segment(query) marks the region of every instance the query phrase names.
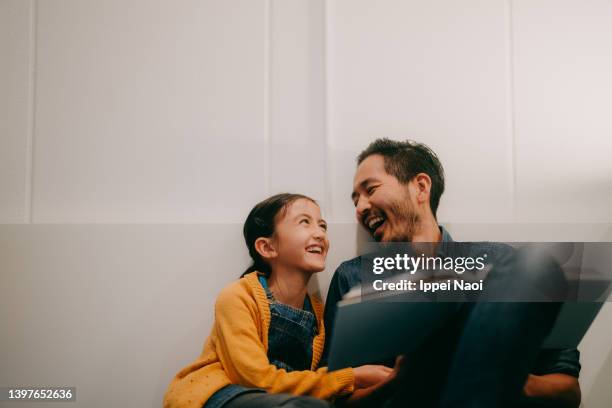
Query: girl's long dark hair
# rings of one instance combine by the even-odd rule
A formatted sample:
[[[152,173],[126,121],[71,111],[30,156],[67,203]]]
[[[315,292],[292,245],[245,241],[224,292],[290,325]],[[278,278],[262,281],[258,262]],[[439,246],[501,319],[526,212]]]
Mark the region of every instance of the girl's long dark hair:
[[[306,199],[316,203],[312,198],[300,194],[282,193],[273,196],[257,204],[250,212],[246,219],[243,229],[243,233],[246,245],[253,262],[240,277],[257,270],[269,277],[271,271],[270,267],[257,251],[255,247],[255,241],[261,237],[271,237],[275,230],[275,223],[280,212],[284,213],[290,204],[299,199]]]

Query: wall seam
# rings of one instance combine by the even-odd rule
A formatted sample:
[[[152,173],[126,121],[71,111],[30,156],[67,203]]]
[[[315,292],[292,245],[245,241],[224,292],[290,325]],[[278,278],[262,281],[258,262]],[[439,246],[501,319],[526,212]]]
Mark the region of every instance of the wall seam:
[[[28,116],[29,121],[26,139],[26,145],[25,206],[24,222],[29,224],[33,223],[34,176],[34,149],[36,124],[36,103],[37,83],[36,79],[37,69],[37,48],[38,0],[31,0],[30,5],[30,40],[29,61],[30,65],[29,74]]]
[[[324,119],[324,187],[324,191],[326,206],[326,217],[331,220],[334,221],[332,188],[331,183],[332,178],[331,159],[331,151],[332,147],[331,138],[331,126],[330,101],[331,97],[330,84],[330,44],[330,11],[331,7],[330,0],[323,0],[323,62],[324,66],[323,75],[323,101],[324,107],[323,111]]]
[[[271,195],[271,169],[272,165],[271,126],[270,127],[272,114],[271,109],[271,93],[272,83],[271,85],[272,69],[271,57],[272,51],[272,0],[265,0],[264,3],[264,121],[263,125],[264,141],[264,188],[267,196]]]
[[[508,86],[507,90],[508,94],[508,129],[510,141],[511,169],[511,185],[512,207],[512,218],[514,222],[518,222],[518,216],[517,159],[516,121],[515,106],[514,50],[514,42],[513,33],[514,29],[513,22],[513,7],[512,0],[506,0],[507,30],[507,49],[508,54],[507,58],[508,66]]]

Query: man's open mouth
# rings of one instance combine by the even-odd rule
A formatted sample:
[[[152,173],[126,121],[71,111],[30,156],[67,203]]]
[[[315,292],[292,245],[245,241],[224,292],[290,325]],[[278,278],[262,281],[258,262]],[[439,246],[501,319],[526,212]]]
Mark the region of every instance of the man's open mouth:
[[[375,236],[382,231],[382,227],[386,221],[384,217],[380,216],[372,216],[374,217],[370,217],[367,221],[367,227],[371,234]]]

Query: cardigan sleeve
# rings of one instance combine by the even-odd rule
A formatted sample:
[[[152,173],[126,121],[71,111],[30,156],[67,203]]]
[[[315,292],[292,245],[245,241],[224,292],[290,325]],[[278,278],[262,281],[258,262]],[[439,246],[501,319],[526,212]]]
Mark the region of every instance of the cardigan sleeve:
[[[232,382],[249,387],[261,388],[271,393],[288,393],[296,395],[307,395],[324,399],[352,392],[354,388],[354,379],[352,367],[328,373],[326,366],[315,371],[308,370],[288,372],[273,365],[269,361],[260,334],[261,322],[256,321],[259,317],[255,300],[251,297],[245,294],[230,290],[224,290],[218,298],[215,307],[215,321],[218,343],[216,349],[225,372]]]

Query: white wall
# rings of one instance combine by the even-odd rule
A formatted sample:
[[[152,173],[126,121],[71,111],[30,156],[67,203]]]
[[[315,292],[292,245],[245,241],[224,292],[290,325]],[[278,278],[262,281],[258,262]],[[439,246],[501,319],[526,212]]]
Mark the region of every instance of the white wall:
[[[358,239],[349,195],[356,154],[376,137],[411,138],[427,143],[439,154],[447,172],[447,187],[438,216],[461,239],[610,240],[612,228],[612,119],[610,99],[612,88],[612,5],[608,1],[496,0],[483,1],[327,0],[87,0],[0,0],[0,277],[0,323],[2,327],[0,385],[77,385],[77,406],[158,406],[171,375],[197,355],[209,330],[214,294],[248,264],[240,234],[240,224],[253,204],[272,193],[288,190],[310,194],[319,200],[331,225],[332,250],[326,271],[317,282],[323,295],[336,264],[354,254]],[[611,312],[605,311],[596,323],[599,335],[590,335],[583,345],[583,380],[587,408],[606,406],[612,398],[603,378],[610,370],[610,343],[603,340],[612,328]],[[532,222],[564,223],[540,228]]]

